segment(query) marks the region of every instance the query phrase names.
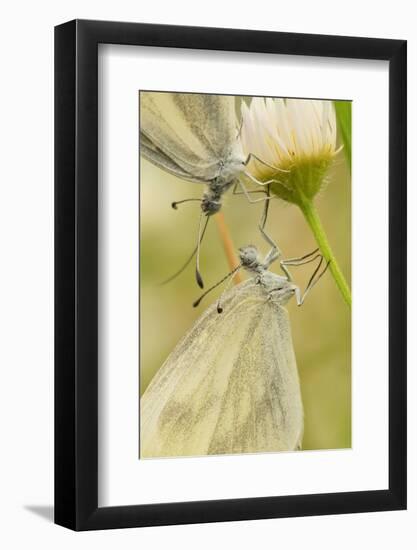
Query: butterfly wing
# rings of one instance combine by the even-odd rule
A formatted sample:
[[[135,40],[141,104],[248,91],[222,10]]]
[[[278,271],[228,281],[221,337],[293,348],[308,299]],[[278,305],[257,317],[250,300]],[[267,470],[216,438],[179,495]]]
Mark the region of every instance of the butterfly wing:
[[[197,183],[205,183],[200,179],[193,177],[176,163],[161,150],[157,147],[141,132],[141,152],[144,157],[155,165],[172,174],[183,179]]]
[[[141,399],[141,457],[150,457],[245,453],[290,450],[298,448],[302,437],[303,417],[299,381],[291,337],[288,315],[285,309],[267,299],[264,292],[251,280],[237,286],[226,294],[222,303],[224,311],[219,315],[214,304],[204,313],[177,346],[157,373]]]
[[[141,151],[143,156],[158,166],[186,179],[199,182],[208,182],[219,174],[219,162],[227,158],[235,146],[237,138],[234,98],[230,96],[157,92],[140,92],[140,123]]]

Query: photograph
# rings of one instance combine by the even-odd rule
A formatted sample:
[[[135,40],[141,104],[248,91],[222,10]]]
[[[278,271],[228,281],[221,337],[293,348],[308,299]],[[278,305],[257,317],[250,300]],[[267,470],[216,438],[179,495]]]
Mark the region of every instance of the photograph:
[[[347,449],[352,447],[351,342],[351,124],[352,102],[347,100],[229,95],[162,90],[138,90],[139,175],[140,329],[138,459]]]

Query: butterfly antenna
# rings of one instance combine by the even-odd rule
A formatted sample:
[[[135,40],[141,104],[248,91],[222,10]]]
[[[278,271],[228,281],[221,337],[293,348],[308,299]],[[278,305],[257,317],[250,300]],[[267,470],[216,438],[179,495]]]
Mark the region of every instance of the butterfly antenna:
[[[220,314],[223,312],[223,309],[221,305],[222,299],[224,295],[230,286],[240,266],[237,267],[234,273],[232,273],[230,278],[222,292],[218,300],[217,305],[217,313]]]
[[[197,255],[196,260],[196,267],[195,274],[197,283],[200,288],[203,289],[204,285],[202,277],[200,271],[200,248],[201,242],[207,227],[209,219],[208,215],[204,224],[204,226],[202,220],[205,213],[201,212],[199,220],[198,238],[197,242],[196,251]]]
[[[178,205],[184,203],[188,202],[192,202],[196,201],[201,202],[201,199],[195,198],[189,198],[191,199],[186,199],[172,202],[171,205],[172,208],[177,210],[178,209]]]
[[[201,302],[203,298],[213,290],[223,283],[226,280],[230,277],[237,273],[238,270],[242,267],[240,263],[236,268],[235,268],[219,281],[202,294],[193,304],[193,307],[197,307]],[[218,312],[221,313],[221,311]]]
[[[188,266],[190,264],[196,253],[199,245],[204,236],[207,227],[207,223],[206,223],[203,229],[200,239],[199,243],[197,244],[189,257],[179,270],[167,279],[161,282],[159,286],[162,286],[172,281],[173,280],[183,272]]]

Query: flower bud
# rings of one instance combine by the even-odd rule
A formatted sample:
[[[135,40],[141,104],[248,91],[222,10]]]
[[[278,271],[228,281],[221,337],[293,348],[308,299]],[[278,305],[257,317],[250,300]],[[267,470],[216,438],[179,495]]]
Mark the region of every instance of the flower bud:
[[[241,138],[245,154],[253,154],[260,160],[252,159],[247,168],[252,176],[262,182],[273,180],[271,191],[284,200],[300,205],[306,200],[312,200],[322,187],[328,169],[338,151],[336,147],[336,139],[337,135],[335,110],[332,101],[316,100],[252,98],[250,105],[242,104],[242,125]]]

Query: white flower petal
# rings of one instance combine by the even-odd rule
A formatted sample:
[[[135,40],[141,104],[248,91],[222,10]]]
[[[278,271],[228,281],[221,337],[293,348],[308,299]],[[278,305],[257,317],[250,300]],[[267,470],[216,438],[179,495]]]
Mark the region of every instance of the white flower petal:
[[[329,160],[336,154],[336,142],[337,134],[335,110],[333,102],[322,100],[310,100],[254,97],[249,106],[242,104],[242,143],[246,154],[253,153],[264,161],[278,168],[287,168],[307,159],[311,160],[322,158]],[[255,177],[266,177],[271,174],[271,170],[258,162],[253,162],[250,169]]]

